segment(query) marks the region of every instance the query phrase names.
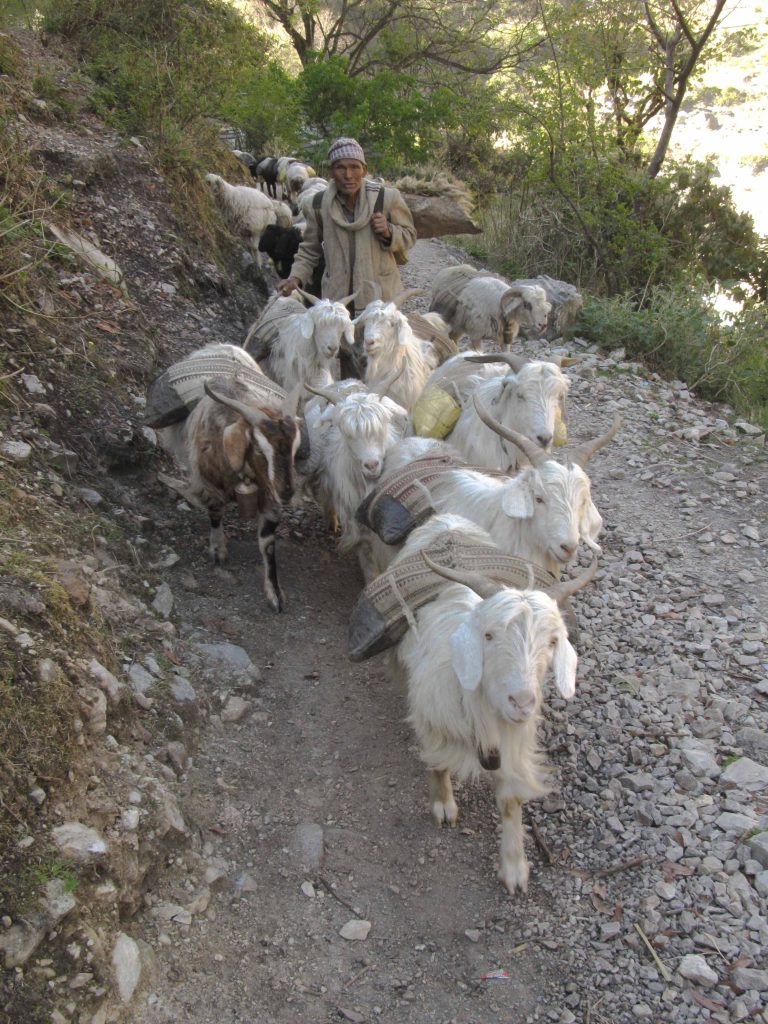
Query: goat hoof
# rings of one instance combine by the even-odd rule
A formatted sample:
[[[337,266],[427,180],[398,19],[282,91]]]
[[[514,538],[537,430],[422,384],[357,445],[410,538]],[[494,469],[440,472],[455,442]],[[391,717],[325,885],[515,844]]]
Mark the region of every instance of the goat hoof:
[[[284,611],[286,602],[282,592],[266,592],[266,596],[267,602],[272,610],[277,613],[281,613]]]
[[[530,868],[526,859],[516,862],[510,862],[502,865],[499,871],[499,878],[506,888],[510,895],[514,895],[517,889],[526,894],[528,888],[529,872]]]
[[[452,800],[445,803],[438,801],[434,801],[432,805],[432,812],[435,819],[440,826],[447,824],[452,828],[456,826],[458,815],[458,807],[455,801]]]

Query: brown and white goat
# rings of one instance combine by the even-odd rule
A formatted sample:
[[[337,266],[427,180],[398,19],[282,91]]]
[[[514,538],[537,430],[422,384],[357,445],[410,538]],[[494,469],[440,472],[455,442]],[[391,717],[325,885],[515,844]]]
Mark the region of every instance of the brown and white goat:
[[[188,480],[182,482],[160,474],[160,479],[183,495],[192,504],[208,511],[211,526],[209,548],[213,561],[220,564],[226,559],[226,541],[222,521],[226,505],[237,500],[243,518],[258,517],[258,540],[264,566],[264,590],[269,605],[277,612],[283,611],[285,600],[278,579],[275,552],[275,535],[282,507],[290,503],[294,493],[294,461],[301,439],[299,423],[295,417],[265,404],[244,382],[236,379],[219,378],[205,384],[206,396],[201,399],[185,422],[159,432],[164,445],[188,473]]]

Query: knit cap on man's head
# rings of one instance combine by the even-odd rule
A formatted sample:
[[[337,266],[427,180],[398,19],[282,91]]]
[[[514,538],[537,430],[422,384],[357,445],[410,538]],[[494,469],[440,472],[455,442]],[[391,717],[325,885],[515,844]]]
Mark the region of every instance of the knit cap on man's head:
[[[337,161],[346,159],[349,160],[356,160],[366,166],[366,161],[364,152],[361,146],[355,139],[348,137],[340,137],[333,141],[328,152],[328,161],[331,167]]]

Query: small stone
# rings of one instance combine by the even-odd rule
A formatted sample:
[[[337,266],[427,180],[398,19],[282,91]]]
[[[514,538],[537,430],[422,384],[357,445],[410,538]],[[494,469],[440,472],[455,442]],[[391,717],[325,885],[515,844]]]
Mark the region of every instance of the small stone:
[[[707,987],[717,984],[718,980],[718,975],[708,964],[703,956],[696,954],[688,954],[681,959],[678,969],[681,976],[697,984]]]
[[[127,674],[132,688],[135,693],[145,695],[155,684],[155,680],[151,673],[142,665],[135,661],[130,667]]]
[[[480,930],[476,929],[467,929],[464,933],[466,938],[471,942],[475,943],[479,942],[482,934]]]
[[[90,488],[80,487],[82,488],[78,488],[78,493],[84,502],[92,508],[98,508],[104,501],[103,496],[98,492]]]
[[[747,757],[741,757],[727,766],[721,773],[720,780],[726,787],[754,792],[758,792],[768,787],[768,768]]]
[[[20,377],[28,393],[32,395],[45,395],[46,391],[45,387],[36,375],[23,373]]]
[[[666,901],[672,900],[676,895],[676,886],[671,882],[659,881],[655,887],[655,891],[660,898]]]
[[[251,702],[235,695],[229,697],[224,707],[221,712],[221,721],[225,723],[236,723],[242,720],[248,713],[251,708]]]
[[[357,919],[352,919],[343,926],[339,933],[341,937],[349,941],[362,941],[366,940],[372,926],[370,921]]]
[[[52,829],[52,836],[62,855],[80,863],[92,862],[105,856],[108,851],[107,843],[99,833],[94,829],[77,822],[67,822]]]
[[[127,1004],[132,998],[141,978],[142,968],[140,952],[136,941],[126,934],[121,932],[117,937],[112,956],[112,963],[120,999],[123,1004]]]
[[[306,897],[311,898],[316,898],[316,892],[313,884],[309,881],[304,881],[301,886],[301,891]]]
[[[757,820],[753,817],[744,813],[732,812],[724,812],[715,819],[716,826],[726,833],[742,833],[749,832],[757,826]]]
[[[125,685],[95,659],[92,659],[88,666],[88,670],[92,677],[100,688],[106,693],[110,703],[114,706],[119,703],[125,690]]]
[[[6,440],[0,444],[0,453],[13,462],[19,464],[28,461],[32,454],[33,448],[27,443],[22,441]]]
[[[163,619],[168,619],[173,609],[174,603],[173,595],[170,586],[166,583],[162,583],[157,589],[155,596],[152,602],[152,607]]]
[[[755,968],[743,967],[739,967],[730,973],[730,981],[738,992],[756,991],[761,993],[768,991],[768,970],[763,970]]]
[[[178,703],[188,703],[196,701],[196,693],[190,681],[183,676],[175,675],[172,680],[169,687],[174,700]]]

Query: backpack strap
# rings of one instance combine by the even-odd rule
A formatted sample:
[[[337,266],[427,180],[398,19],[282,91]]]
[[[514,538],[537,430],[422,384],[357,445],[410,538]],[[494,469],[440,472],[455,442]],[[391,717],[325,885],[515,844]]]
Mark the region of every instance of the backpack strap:
[[[383,211],[385,187],[381,185],[377,193],[376,199],[374,204],[373,213],[380,213]]]
[[[322,228],[321,205],[325,194],[325,190],[322,190],[315,193],[312,198],[312,206],[320,234],[322,237]]]

